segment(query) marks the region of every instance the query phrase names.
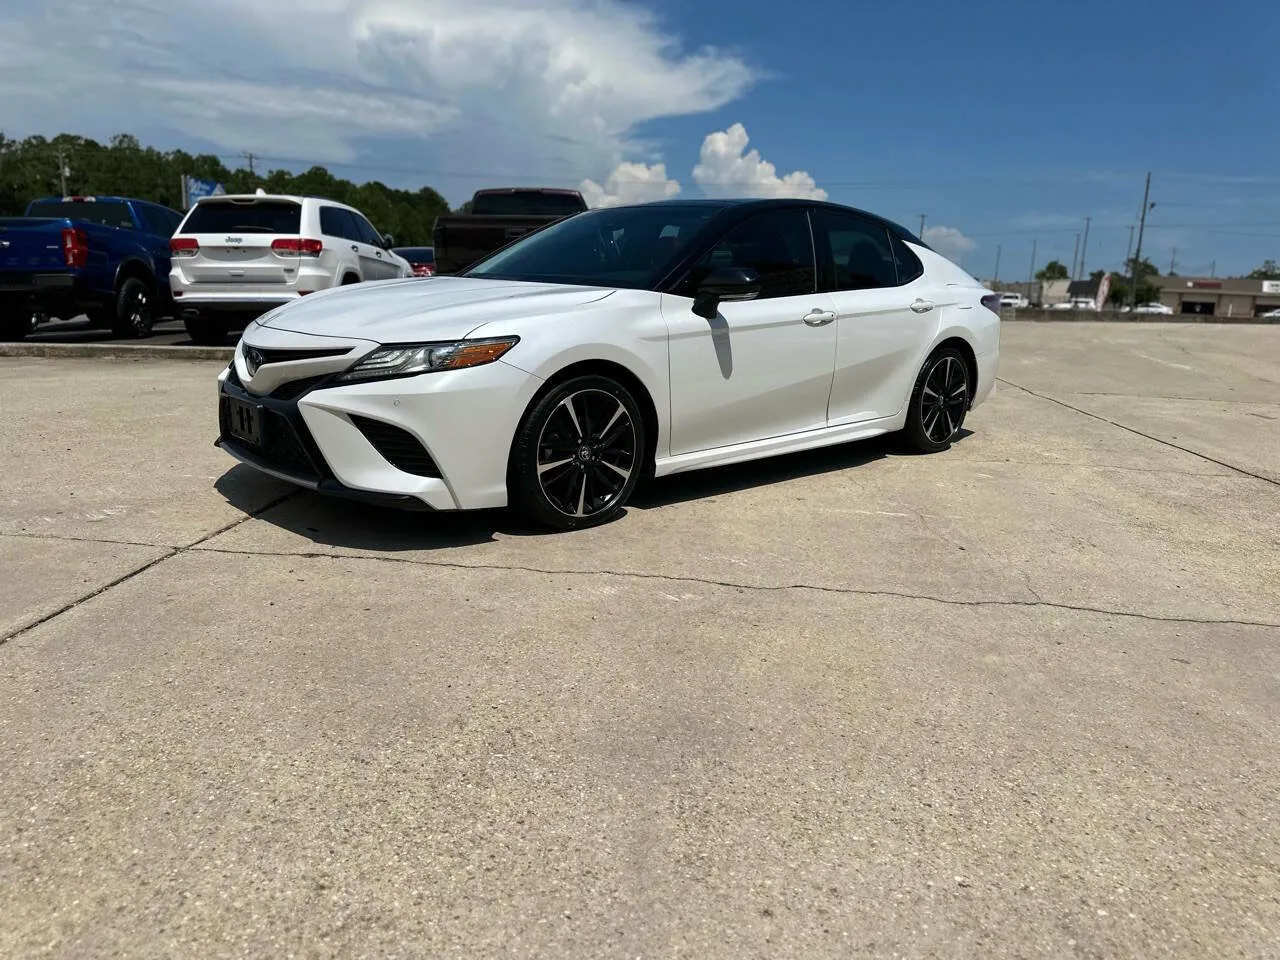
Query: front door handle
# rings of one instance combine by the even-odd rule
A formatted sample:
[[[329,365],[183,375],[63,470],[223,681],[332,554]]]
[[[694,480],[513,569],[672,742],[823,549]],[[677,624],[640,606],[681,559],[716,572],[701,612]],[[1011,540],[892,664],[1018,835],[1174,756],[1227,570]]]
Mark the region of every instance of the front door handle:
[[[833,322],[836,318],[836,313],[829,311],[815,310],[811,311],[802,318],[807,325],[814,327],[822,326]]]
[[[359,248],[357,244],[352,244],[351,246],[351,250],[355,252],[359,252]]]
[[[933,309],[935,305],[933,301],[918,299],[911,304],[911,308],[914,312],[922,314],[927,312]]]

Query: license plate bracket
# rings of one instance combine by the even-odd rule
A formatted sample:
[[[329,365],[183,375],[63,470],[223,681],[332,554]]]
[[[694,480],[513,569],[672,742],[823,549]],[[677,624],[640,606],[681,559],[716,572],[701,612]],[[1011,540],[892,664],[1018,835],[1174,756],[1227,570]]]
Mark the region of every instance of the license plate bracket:
[[[256,447],[262,444],[262,410],[261,406],[228,396],[228,430],[233,438]]]

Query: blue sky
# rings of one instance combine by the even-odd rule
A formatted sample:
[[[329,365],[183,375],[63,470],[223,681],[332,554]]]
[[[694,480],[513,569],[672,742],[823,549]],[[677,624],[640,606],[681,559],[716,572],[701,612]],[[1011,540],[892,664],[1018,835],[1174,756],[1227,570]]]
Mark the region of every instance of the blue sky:
[[[893,217],[915,229],[923,212],[933,241],[982,277],[991,277],[999,248],[1002,279],[1025,278],[1034,239],[1040,265],[1054,256],[1070,265],[1076,235],[1091,216],[1088,267],[1119,268],[1139,208],[1145,171],[1152,170],[1154,209],[1143,251],[1166,270],[1175,249],[1179,272],[1242,272],[1280,253],[1279,4],[1223,0],[1211,6],[1181,0],[1047,5],[990,0],[893,4],[806,0],[789,5],[752,0],[349,0],[264,4],[254,0],[206,0],[197,10],[158,0],[117,0],[107,21],[94,0],[46,0],[0,11],[0,129],[9,136],[68,131],[99,138],[130,131],[153,145],[215,152],[234,162],[242,149],[257,153],[260,167],[325,164],[341,175],[411,187],[429,183],[457,203],[478,187],[523,181],[583,187],[594,204],[702,193],[823,195]]]

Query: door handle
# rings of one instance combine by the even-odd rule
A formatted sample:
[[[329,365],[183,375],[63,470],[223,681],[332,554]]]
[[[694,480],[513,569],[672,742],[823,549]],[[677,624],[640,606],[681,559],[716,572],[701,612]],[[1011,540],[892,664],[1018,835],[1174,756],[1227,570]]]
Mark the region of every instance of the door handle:
[[[836,313],[829,311],[815,310],[811,311],[802,318],[804,323],[810,326],[815,327],[822,326],[832,322],[836,319]]]
[[[917,313],[925,313],[933,309],[935,305],[933,301],[918,299],[911,304],[911,310]]]
[[[355,252],[359,252],[359,248],[357,244],[352,244],[351,246],[351,250]]]
[[[375,251],[375,256],[379,258],[383,257],[382,256],[382,252],[380,251]]]

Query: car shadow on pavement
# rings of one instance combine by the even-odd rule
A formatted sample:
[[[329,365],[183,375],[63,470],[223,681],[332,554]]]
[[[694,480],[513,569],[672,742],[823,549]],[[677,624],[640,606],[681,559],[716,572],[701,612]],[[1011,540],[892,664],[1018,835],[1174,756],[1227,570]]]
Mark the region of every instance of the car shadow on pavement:
[[[274,480],[238,463],[215,482],[215,487],[231,505],[261,521],[323,547],[378,552],[444,550],[493,542],[499,538],[557,536],[505,509],[437,513],[408,511],[327,497]],[[911,456],[897,437],[885,437],[651,480],[638,488],[628,508],[642,511],[852,469],[892,456]],[[959,440],[971,434],[962,429]]]

